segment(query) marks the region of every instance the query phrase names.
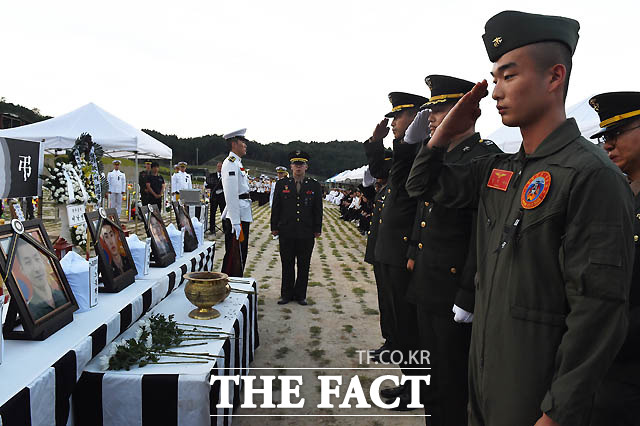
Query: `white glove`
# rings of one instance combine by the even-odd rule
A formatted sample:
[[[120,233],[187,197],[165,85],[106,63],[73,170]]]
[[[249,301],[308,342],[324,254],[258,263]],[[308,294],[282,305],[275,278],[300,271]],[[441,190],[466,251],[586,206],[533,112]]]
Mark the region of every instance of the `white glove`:
[[[375,184],[376,180],[371,174],[369,167],[368,165],[365,169],[363,179],[362,185],[365,187],[369,187]]]
[[[454,312],[454,321],[458,323],[471,323],[473,319],[473,313],[470,313],[466,311],[454,304],[452,311]]]
[[[239,224],[233,224],[233,229],[237,239],[239,239],[241,231],[241,225]]]
[[[405,133],[404,142],[408,144],[415,144],[423,142],[428,136],[429,124],[429,120],[430,110],[426,109],[425,110],[419,111],[412,123],[410,124]]]

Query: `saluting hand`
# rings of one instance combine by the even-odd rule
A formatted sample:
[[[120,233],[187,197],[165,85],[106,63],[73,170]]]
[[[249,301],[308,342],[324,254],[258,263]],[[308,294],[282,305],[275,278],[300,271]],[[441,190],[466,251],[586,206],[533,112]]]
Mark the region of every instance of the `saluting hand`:
[[[370,140],[372,142],[377,142],[381,141],[388,135],[389,131],[388,122],[389,120],[386,118],[379,123],[377,125]]]
[[[472,90],[464,95],[456,104],[446,116],[442,122],[436,129],[428,145],[430,147],[448,147],[452,140],[473,126],[481,114],[479,103],[481,99],[488,95],[487,89],[488,85],[487,81],[483,80],[482,82],[476,83]]]

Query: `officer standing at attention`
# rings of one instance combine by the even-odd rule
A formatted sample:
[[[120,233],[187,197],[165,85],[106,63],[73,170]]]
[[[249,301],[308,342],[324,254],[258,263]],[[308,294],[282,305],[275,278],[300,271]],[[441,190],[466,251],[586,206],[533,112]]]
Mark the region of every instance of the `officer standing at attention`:
[[[143,206],[153,202],[152,198],[146,189],[147,178],[151,173],[151,167],[152,161],[144,161],[145,169],[146,170],[142,170],[139,174],[139,182],[140,200]]]
[[[184,189],[192,189],[192,180],[191,175],[186,172],[187,164],[185,161],[178,162],[179,170],[180,170],[178,175],[177,182],[179,187],[178,191]]]
[[[376,127],[373,134],[364,144],[371,174],[375,178],[384,177],[385,170],[388,166],[382,139],[389,133],[388,119],[393,118],[391,125],[394,137],[393,146],[393,157],[388,175],[388,179],[385,197],[380,215],[375,248],[375,259],[380,265],[381,278],[386,300],[391,301],[394,349],[403,353],[405,375],[414,375],[408,364],[410,351],[417,347],[417,324],[415,306],[406,300],[406,293],[411,277],[411,272],[407,270],[407,255],[417,202],[408,195],[404,187],[419,146],[404,143],[405,131],[417,114],[419,107],[428,101],[426,97],[400,92],[393,92],[388,95],[393,108]],[[383,397],[392,398],[400,397],[399,410],[406,410],[411,398],[409,387],[401,386],[380,391]]]
[[[223,190],[221,173],[222,167],[222,163],[218,162],[216,166],[216,172],[210,174],[207,178],[206,186],[210,189],[210,222],[209,231],[211,234],[215,234],[215,220],[216,212],[219,207],[221,215],[226,205]]]
[[[625,339],[628,322],[628,298],[633,262],[632,194],[624,176],[600,148],[582,137],[574,119],[566,119],[565,102],[573,53],[577,44],[579,23],[572,19],[505,10],[490,19],[485,25],[484,44],[493,66],[493,94],[504,125],[519,128],[524,140],[517,154],[493,154],[462,165],[442,162],[448,146],[476,121],[480,114],[479,102],[487,93],[487,81],[480,82],[456,104],[418,154],[407,182],[407,190],[413,197],[431,196],[434,202],[450,208],[478,208],[476,296],[469,361],[469,424],[498,426],[531,425],[581,426],[589,424],[595,393]]]
[[[597,95],[590,100],[590,104],[599,115],[601,130],[591,137],[598,139],[611,159],[626,175],[630,183],[630,187],[634,195],[634,211],[633,228],[635,251],[633,271],[629,300],[629,328],[623,345],[597,391],[595,399],[591,426],[625,426],[640,424],[640,243],[639,239],[640,233],[640,92],[616,92]]]
[[[306,296],[311,257],[316,238],[320,238],[322,227],[323,208],[322,201],[322,189],[320,183],[313,179],[305,176],[308,167],[309,155],[302,151],[296,151],[289,154],[292,173],[292,177],[281,179],[276,183],[270,222],[272,234],[279,237],[279,247],[282,269],[281,297],[277,304],[285,304],[292,300],[296,300],[301,305],[307,305]],[[296,278],[295,267],[297,261],[298,273]]]
[[[476,211],[472,209],[451,209],[434,202],[429,196],[418,199],[418,206],[411,239],[414,243],[409,250],[407,268],[413,272],[406,297],[416,305],[419,348],[430,352],[429,364],[423,367],[431,367],[432,380],[429,386],[424,386],[421,395],[426,413],[430,414],[429,425],[461,426],[467,424],[468,382],[468,358],[474,302],[474,278],[476,271]],[[429,108],[420,112],[407,130],[405,137],[406,143],[422,143],[438,126],[461,97],[473,88],[474,83],[458,78],[442,75],[430,75],[424,79],[431,92],[430,100],[421,108]],[[463,134],[450,144],[443,160],[447,163],[467,164],[475,157],[502,152],[492,141],[482,139],[472,124]]]
[[[249,230],[252,217],[248,175],[242,164],[241,159],[246,153],[247,148],[245,134],[247,129],[241,129],[224,135],[224,138],[229,145],[230,151],[229,155],[223,162],[221,170],[226,206],[222,214],[223,228],[225,235],[225,247],[226,251],[223,265],[227,264],[228,255],[232,242],[233,234],[238,240],[242,231],[245,239],[240,243],[243,269],[245,265],[248,251]]]
[[[120,160],[113,160],[114,169],[107,174],[109,202],[110,207],[116,209],[118,216],[121,216],[122,204],[122,194],[126,192],[126,177],[124,173],[119,170],[121,164]]]
[[[275,192],[275,189],[277,181],[283,179],[288,174],[287,171],[286,167],[282,166],[277,166],[276,169],[277,176],[277,180],[276,180],[271,183],[270,194],[269,204],[272,209],[273,206],[273,200]]]
[[[177,162],[174,166],[174,172],[171,176],[171,185],[172,201],[176,201],[179,199],[179,195],[178,190],[175,189],[179,187],[180,187],[180,182],[179,184],[178,180],[180,176],[180,168]]]

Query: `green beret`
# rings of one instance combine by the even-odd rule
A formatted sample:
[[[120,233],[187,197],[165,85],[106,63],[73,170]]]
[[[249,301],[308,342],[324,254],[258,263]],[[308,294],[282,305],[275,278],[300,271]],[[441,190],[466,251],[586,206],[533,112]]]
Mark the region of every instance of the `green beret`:
[[[575,51],[578,40],[579,22],[569,18],[554,16],[534,14],[516,11],[503,11],[489,19],[485,25],[485,33],[482,37],[490,61],[495,62],[503,55],[517,48],[534,43],[554,41],[563,43],[569,48],[572,55]]]

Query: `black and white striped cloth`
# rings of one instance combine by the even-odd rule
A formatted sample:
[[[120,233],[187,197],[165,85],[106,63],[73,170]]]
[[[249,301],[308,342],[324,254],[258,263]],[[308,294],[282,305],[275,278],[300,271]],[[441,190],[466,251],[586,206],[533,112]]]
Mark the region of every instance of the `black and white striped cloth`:
[[[5,356],[0,367],[0,382],[3,389],[0,393],[0,426],[45,426],[74,424],[70,414],[71,396],[86,365],[107,345],[150,309],[184,283],[183,273],[212,269],[215,250],[215,245],[207,241],[204,245],[178,259],[170,266],[160,269],[153,268],[150,274],[118,293],[99,295],[99,306],[87,312],[74,315],[74,321],[43,342],[5,341]],[[41,359],[53,359],[43,364],[37,362]],[[13,395],[4,399],[3,394]]]
[[[221,304],[215,306],[221,313],[220,317],[204,324],[221,327],[223,331],[234,334],[232,339],[209,341],[206,346],[185,348],[181,351],[214,353],[225,357],[206,364],[182,364],[148,365],[143,368],[134,368],[129,371],[103,371],[99,358],[108,352],[108,347],[90,363],[81,377],[73,397],[75,419],[79,424],[100,426],[157,425],[201,426],[208,425],[227,425],[231,423],[232,409],[216,409],[220,396],[220,384],[210,385],[210,375],[247,375],[258,341],[257,318],[257,283],[249,278],[244,284],[233,283],[237,287],[255,291],[252,295],[233,293]],[[194,323],[186,314],[194,307],[177,291],[152,309],[151,313],[174,314],[177,321]],[[229,401],[239,402],[239,390],[237,386],[230,389]],[[136,323],[120,337],[126,340],[134,335],[138,328]],[[184,358],[161,357],[161,361],[174,360],[184,362]]]

